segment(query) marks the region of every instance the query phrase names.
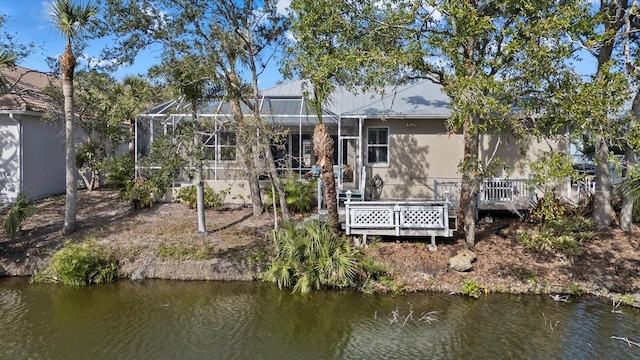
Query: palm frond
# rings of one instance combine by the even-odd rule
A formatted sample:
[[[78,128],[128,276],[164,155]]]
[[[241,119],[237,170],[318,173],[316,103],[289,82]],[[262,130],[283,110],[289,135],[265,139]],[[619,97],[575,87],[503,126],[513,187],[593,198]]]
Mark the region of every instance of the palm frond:
[[[34,214],[36,210],[32,202],[31,202],[26,194],[20,193],[5,215],[3,227],[6,235],[12,238],[20,231],[22,223],[30,216]]]

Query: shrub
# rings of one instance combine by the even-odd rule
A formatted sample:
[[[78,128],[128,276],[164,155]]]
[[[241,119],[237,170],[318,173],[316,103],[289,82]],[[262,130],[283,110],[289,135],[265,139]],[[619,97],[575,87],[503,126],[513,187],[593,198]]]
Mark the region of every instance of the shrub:
[[[290,212],[297,213],[306,212],[310,211],[313,205],[315,196],[317,189],[317,178],[311,181],[298,179],[294,174],[282,180],[285,193],[287,205]],[[273,208],[273,188],[270,186],[265,189],[265,208],[270,212]]]
[[[94,241],[90,240],[78,245],[67,242],[63,248],[54,254],[51,264],[44,271],[34,275],[33,281],[38,282],[60,282],[67,285],[76,286],[109,282],[114,281],[117,277],[117,266],[112,253],[108,252],[102,247],[96,245]]]
[[[135,169],[134,163],[130,155],[126,154],[118,159],[116,158],[107,163],[105,171],[106,171],[106,176],[107,184],[111,186],[122,193],[132,186],[134,181]]]
[[[123,199],[134,206],[134,208],[138,209],[147,208],[152,206],[155,200],[155,196],[154,194],[158,193],[158,190],[152,182],[148,181],[144,178],[139,178],[134,181],[131,184],[124,192],[122,195]]]
[[[476,280],[466,279],[463,282],[461,291],[463,295],[467,295],[476,299],[480,297],[481,293],[481,289]]]
[[[538,230],[523,232],[518,232],[517,237],[518,241],[526,248],[539,251],[562,254],[569,260],[581,255],[580,242],[591,239],[594,234],[592,230],[592,225],[590,221],[579,216],[575,216],[564,220],[557,220],[549,221],[545,227]]]
[[[208,186],[204,186],[204,202],[205,208],[218,209],[224,205],[224,201],[230,190],[229,189],[225,189],[215,192]],[[176,198],[182,203],[187,204],[191,208],[197,208],[197,190],[195,184],[177,189]]]
[[[23,193],[19,193],[14,203],[10,207],[4,217],[4,230],[6,235],[12,238],[19,233],[23,222],[30,216],[34,214],[36,210],[32,202],[29,200],[27,195]]]
[[[543,197],[538,199],[536,206],[533,210],[531,214],[531,218],[535,223],[543,224],[549,221],[555,221],[560,220],[564,217],[565,213],[565,208],[558,200],[553,192],[547,192]]]
[[[293,292],[309,293],[312,288],[334,287],[341,288],[351,285],[356,274],[357,265],[356,256],[352,251],[347,240],[344,236],[340,236],[324,223],[316,222],[305,223],[301,228],[297,228],[293,223],[285,223],[279,231],[272,231],[270,234],[273,240],[272,250],[273,256],[271,266],[265,274],[265,280],[277,283],[280,288],[287,287],[293,287]]]

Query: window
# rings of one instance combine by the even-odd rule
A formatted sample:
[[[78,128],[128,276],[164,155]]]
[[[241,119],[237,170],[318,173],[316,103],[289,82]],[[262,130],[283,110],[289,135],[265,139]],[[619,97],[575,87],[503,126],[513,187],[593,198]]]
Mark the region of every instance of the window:
[[[217,140],[215,135],[206,135],[202,137],[204,148],[204,160],[210,160],[231,161],[235,160],[236,133],[232,132],[217,132]]]
[[[371,127],[367,129],[367,160],[368,164],[388,164],[389,132],[389,127]]]
[[[220,160],[225,161],[232,161],[236,159],[236,154],[235,156],[236,148],[236,134],[233,132],[219,132],[219,139],[218,144],[220,148],[219,152],[220,154]]]

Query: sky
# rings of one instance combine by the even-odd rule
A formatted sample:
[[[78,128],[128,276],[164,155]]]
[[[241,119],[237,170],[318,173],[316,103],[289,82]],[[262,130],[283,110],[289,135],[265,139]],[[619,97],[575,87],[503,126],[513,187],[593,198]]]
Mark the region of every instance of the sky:
[[[15,35],[19,43],[27,43],[32,42],[38,46],[32,55],[19,61],[18,65],[35,70],[46,72],[50,71],[45,60],[47,56],[58,57],[65,49],[65,40],[61,34],[53,28],[53,24],[49,17],[48,12],[52,0],[0,0],[0,14],[9,16],[1,31]],[[120,80],[129,75],[144,75],[150,66],[160,63],[160,51],[147,51],[138,56],[134,65],[121,68],[111,75]],[[262,90],[275,85],[284,78],[279,72],[277,63],[271,60],[269,68],[261,75],[259,85]],[[87,61],[88,58],[99,59],[101,51],[106,44],[108,40],[103,39],[90,42],[84,54],[79,57],[79,61]],[[593,69],[595,60],[587,54],[584,59],[576,64],[580,73],[590,73]],[[279,0],[278,8],[282,11],[290,4],[290,0]]]
[[[34,70],[45,72],[49,72],[50,70],[45,60],[47,56],[58,57],[65,50],[66,40],[53,26],[48,14],[49,5],[52,0],[0,0],[0,13],[9,17],[0,31],[7,32],[15,36],[19,43],[25,43],[33,42],[37,47],[32,55],[25,59],[19,60],[18,65]],[[158,50],[145,52],[137,57],[134,65],[121,68],[111,75],[120,80],[129,75],[144,75],[150,67],[160,62]],[[260,78],[260,87],[264,89],[272,86],[283,79],[278,70],[277,64],[273,63]],[[108,40],[91,41],[83,56],[78,56],[80,61],[86,62],[88,58],[99,59],[101,50]],[[288,0],[282,3],[287,4]]]

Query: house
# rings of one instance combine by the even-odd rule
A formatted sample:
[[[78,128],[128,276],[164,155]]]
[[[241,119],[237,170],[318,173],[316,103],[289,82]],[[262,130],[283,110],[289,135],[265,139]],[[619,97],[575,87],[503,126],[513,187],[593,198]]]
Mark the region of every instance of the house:
[[[50,106],[50,98],[43,93],[44,88],[57,79],[49,75],[18,66],[0,68],[6,83],[6,91],[0,91],[0,206],[14,201],[19,192],[23,192],[33,199],[39,199],[49,195],[65,192],[65,172],[64,131],[62,125],[45,123],[42,118]]]
[[[328,127],[335,144],[334,160],[340,199],[347,200],[346,221],[347,232],[405,235],[451,236],[448,217],[458,203],[460,179],[458,166],[463,156],[464,143],[462,133],[449,132],[446,121],[451,115],[449,100],[439,85],[428,81],[422,81],[407,85],[387,87],[378,91],[352,91],[338,86],[323,109],[323,121]],[[258,103],[263,119],[282,130],[280,146],[273,152],[282,169],[302,175],[309,173],[315,163],[312,141],[313,128],[319,121],[304,95],[308,88],[303,81],[292,81],[264,90]],[[481,160],[500,157],[507,170],[482,183],[479,196],[480,207],[486,209],[520,209],[528,207],[534,195],[526,181],[529,176],[525,163],[545,156],[545,152],[554,151],[569,152],[566,141],[551,138],[529,143],[525,152],[507,135],[483,135],[481,139]],[[215,134],[204,143],[211,148],[207,171],[211,184],[236,178],[235,152],[229,150],[234,144],[233,124],[227,102],[213,101],[199,107],[198,116],[211,118],[216,125]],[[192,117],[181,111],[178,101],[161,105],[143,116],[137,128],[137,149],[143,156],[154,136],[171,132],[178,122]],[[570,190],[570,181],[557,187],[564,195]],[[437,225],[411,222],[436,220]],[[409,231],[403,231],[401,223],[407,225]],[[247,106],[243,114],[251,114]]]

